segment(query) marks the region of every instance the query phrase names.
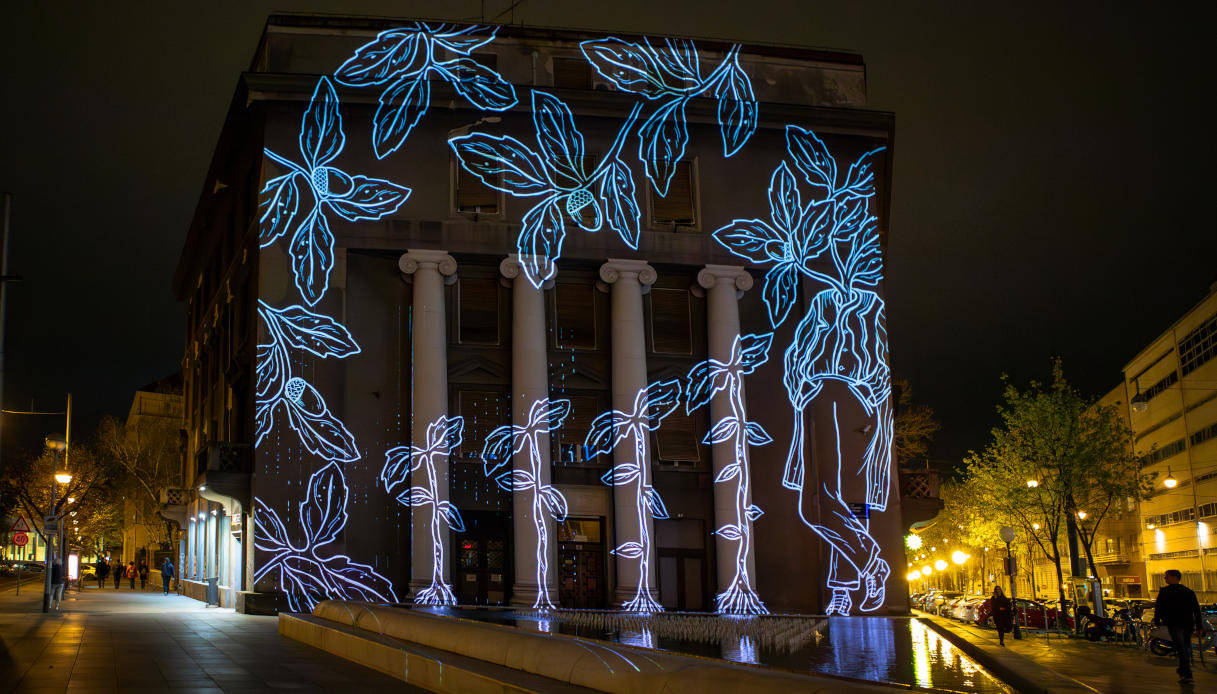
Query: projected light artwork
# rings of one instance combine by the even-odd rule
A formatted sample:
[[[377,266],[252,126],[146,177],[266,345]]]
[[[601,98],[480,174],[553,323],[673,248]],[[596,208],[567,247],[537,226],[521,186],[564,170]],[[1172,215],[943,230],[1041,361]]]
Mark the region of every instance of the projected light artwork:
[[[501,488],[508,491],[531,491],[530,512],[537,535],[537,562],[536,579],[538,591],[533,608],[552,609],[557,607],[551,597],[547,580],[549,547],[545,516],[546,512],[558,522],[564,521],[567,513],[567,502],[563,494],[551,485],[541,483],[542,465],[539,436],[559,428],[570,413],[572,404],[567,400],[540,399],[534,402],[530,409],[527,423],[523,426],[504,425],[493,430],[486,439],[482,454],[485,474],[493,477]],[[499,473],[500,469],[511,461],[512,454],[527,452],[531,469],[510,469]]]
[[[330,273],[334,264],[334,239],[326,214],[329,210],[347,221],[376,220],[396,211],[411,193],[409,189],[384,180],[349,174],[329,164],[343,151],[345,141],[337,94],[328,78],[323,76],[318,83],[303,118],[298,142],[304,164],[298,164],[268,149],[264,150],[267,157],[287,169],[287,173],[268,180],[260,193],[260,247],[266,247],[290,231],[291,237],[289,248],[296,285],[306,303],[311,306],[319,302],[328,289]],[[299,223],[295,224],[300,207],[301,181],[311,190],[313,200],[310,211]]]
[[[771,438],[758,423],[746,421],[742,390],[744,376],[751,373],[767,359],[773,336],[749,334],[735,337],[728,363],[712,359],[697,364],[690,372],[686,411],[691,414],[695,409],[707,405],[716,393],[726,390],[732,413],[714,424],[705,438],[706,444],[730,443],[734,453],[734,462],[722,468],[714,480],[715,484],[735,483],[735,521],[721,526],[714,533],[736,542],[735,573],[727,589],[715,597],[718,612],[737,614],[767,614],[768,610],[753,589],[747,563],[752,541],[752,525],[764,512],[751,502],[751,487],[747,445],[761,445],[771,442]]]
[[[372,139],[376,156],[382,159],[399,148],[429,108],[431,100],[431,79],[449,82],[473,107],[483,110],[502,111],[517,105],[515,88],[495,71],[481,64],[470,55],[474,50],[494,40],[498,27],[421,23],[406,27],[383,31],[371,42],[360,47],[333,75],[339,83],[354,87],[384,86],[373,122]]]
[[[645,37],[640,44],[611,38],[584,41],[581,45],[584,55],[598,73],[622,91],[638,94],[657,104],[638,130],[638,157],[659,196],[666,196],[677,164],[683,158],[689,138],[686,120],[686,106],[692,98],[712,94],[718,101],[718,119],[725,157],[732,157],[749,139],[757,128],[757,105],[749,78],[738,63],[740,45],[731,46],[722,61],[708,77],[703,77],[697,49],[691,40],[665,39],[662,46],[656,47]]]
[[[304,541],[298,545],[292,542],[286,526],[277,513],[259,498],[255,499],[255,547],[271,555],[254,574],[255,582],[272,573],[277,575],[279,587],[285,594],[291,610],[295,612],[310,611],[317,602],[324,599],[360,600],[384,603],[396,602],[397,598],[390,582],[368,565],[360,564],[341,554],[319,555],[318,550],[334,542],[347,524],[348,518],[346,509],[349,491],[338,463],[330,462],[310,477],[305,498],[298,505],[298,515]]]
[[[512,137],[474,133],[450,139],[449,143],[461,166],[490,187],[518,197],[539,197],[540,201],[524,214],[517,248],[527,279],[538,288],[553,276],[565,237],[564,219],[568,217],[586,231],[596,232],[606,223],[631,248],[637,249],[639,237],[639,213],[632,172],[619,158],[621,147],[638,113],[638,106],[628,117],[608,151],[590,171],[587,167],[584,138],[575,126],[572,113],[564,102],[545,92],[533,91],[533,118],[538,146],[538,152]]]
[[[649,570],[653,557],[653,550],[647,527],[647,516],[656,519],[667,519],[668,513],[658,493],[647,481],[646,469],[651,459],[648,449],[648,432],[658,429],[663,419],[676,410],[680,403],[681,387],[679,380],[652,383],[636,395],[633,410],[629,414],[614,409],[596,417],[584,442],[592,456],[610,453],[627,438],[634,454],[633,462],[617,464],[601,477],[602,481],[613,487],[633,485],[637,526],[640,530],[638,538],[629,540],[617,546],[611,553],[622,557],[639,561],[640,580],[635,596],[623,605],[624,610],[643,612],[659,612],[664,608],[651,597]]]
[[[292,374],[291,350],[301,350],[322,358],[334,357],[340,359],[360,353],[360,349],[346,328],[327,316],[312,312],[298,305],[276,310],[260,300],[257,310],[266,327],[271,342],[257,346],[255,413],[256,431],[255,447],[260,445],[273,427],[276,412],[285,413],[289,427],[296,433],[307,450],[323,459],[349,462],[360,458],[353,435],[329,410],[325,401],[311,383]]]
[[[429,506],[432,510],[429,525],[432,543],[432,581],[429,587],[418,592],[413,600],[418,604],[441,605],[457,604],[451,587],[443,580],[444,548],[439,524],[443,522],[454,532],[463,532],[465,528],[461,515],[448,499],[440,498],[439,481],[435,464],[435,456],[449,456],[452,449],[461,445],[464,420],[459,416],[451,417],[443,416],[427,426],[425,447],[399,446],[388,450],[380,478],[386,489],[400,503],[407,506]],[[425,485],[408,486],[415,473],[426,473]]]
[[[873,611],[883,604],[889,568],[869,530],[869,513],[860,519],[845,499],[842,478],[864,478],[866,509],[886,510],[890,484],[891,436],[890,382],[883,300],[875,291],[882,279],[882,260],[877,221],[868,208],[875,189],[871,160],[882,148],[861,154],[841,177],[835,160],[822,140],[812,132],[795,126],[786,126],[787,154],[815,194],[804,204],[797,179],[785,161],[774,171],[769,185],[770,220],[738,219],[714,232],[716,240],[735,254],[757,264],[768,264],[763,296],[773,328],[782,324],[796,302],[800,274],[821,285],[784,355],[784,383],[794,410],[793,434],[782,485],[799,492],[802,521],[831,546],[828,585],[832,592],[828,613],[847,614],[853,607],[852,591],[863,590],[860,611]],[[805,486],[804,411],[830,380],[844,384],[872,421],[870,442],[859,460],[843,460],[837,401],[832,403],[838,465],[837,477],[824,485],[818,517],[807,518],[803,496],[816,494]]]

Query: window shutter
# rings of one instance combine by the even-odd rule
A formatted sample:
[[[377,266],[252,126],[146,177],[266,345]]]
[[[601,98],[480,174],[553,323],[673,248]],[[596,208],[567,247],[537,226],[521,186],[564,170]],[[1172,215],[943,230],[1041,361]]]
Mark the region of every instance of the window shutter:
[[[686,226],[696,225],[696,211],[690,161],[682,161],[677,164],[665,198],[652,194],[652,219],[655,224],[672,224]]]
[[[554,289],[556,337],[556,346],[560,348],[572,348],[595,349],[597,343],[594,286],[589,284],[557,283]]]
[[[500,341],[499,320],[499,295],[500,285],[496,278],[460,279],[459,290],[459,341],[463,344],[499,345]]]
[[[659,460],[663,463],[676,464],[697,464],[701,462],[698,440],[696,420],[693,416],[687,415],[679,408],[663,420],[656,436]]]
[[[484,183],[478,178],[460,166],[459,162],[455,162],[456,176],[455,207],[459,212],[473,212],[483,214],[499,214],[499,192]]]
[[[650,292],[652,347],[653,351],[657,353],[688,355],[692,352],[689,291],[685,290],[652,288]]]

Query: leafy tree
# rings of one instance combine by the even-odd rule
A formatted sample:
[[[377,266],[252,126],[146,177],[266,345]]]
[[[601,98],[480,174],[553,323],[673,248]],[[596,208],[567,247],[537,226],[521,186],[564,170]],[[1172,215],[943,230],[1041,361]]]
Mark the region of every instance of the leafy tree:
[[[97,448],[121,474],[121,486],[127,497],[134,504],[136,522],[144,527],[151,538],[160,543],[168,543],[173,534],[170,522],[159,517],[160,489],[180,486],[182,473],[179,426],[175,419],[156,417],[143,417],[138,422],[126,423],[107,415],[100,421],[97,432]]]
[[[1061,600],[1065,600],[1060,540],[1081,504],[1092,505],[1096,525],[1123,497],[1142,496],[1148,489],[1148,480],[1131,456],[1130,434],[1111,407],[1099,407],[1068,385],[1059,359],[1052,363],[1052,382],[1045,384],[1033,381],[1023,390],[1007,382],[999,412],[1002,424],[992,430],[992,440],[982,453],[973,453],[967,460],[967,481],[992,519],[1007,519],[1033,541],[1055,565]],[[1093,529],[1083,540],[1089,559]]]
[[[927,457],[932,437],[941,427],[934,415],[933,409],[926,405],[913,403],[912,389],[906,378],[894,378],[892,384],[893,394],[897,396],[894,417],[893,448],[897,464],[902,467],[911,461]]]
[[[45,516],[68,517],[69,511],[110,503],[114,497],[115,471],[104,459],[98,456],[91,445],[76,443],[71,446],[68,471],[73,475],[69,484],[54,483],[54,454],[48,449],[37,455],[28,455],[10,464],[0,483],[6,495],[16,500],[16,508],[29,519],[33,530],[45,541],[41,521]],[[63,455],[59,454],[60,471],[64,470]]]

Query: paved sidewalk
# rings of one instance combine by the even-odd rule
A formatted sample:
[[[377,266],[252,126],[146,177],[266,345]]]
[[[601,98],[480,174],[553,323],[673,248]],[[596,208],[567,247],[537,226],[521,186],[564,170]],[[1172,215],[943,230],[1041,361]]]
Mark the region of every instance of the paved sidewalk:
[[[1135,646],[1112,643],[1094,643],[1081,639],[1054,635],[1049,638],[1025,630],[1023,640],[1016,640],[1007,634],[1004,647],[997,645],[997,636],[994,630],[943,618],[927,618],[961,636],[993,657],[1009,657],[1010,653],[1030,660],[1036,665],[1043,666],[1105,694],[1165,694],[1217,692],[1217,657],[1210,651],[1206,654],[1207,664],[1202,666],[1198,654],[1194,654],[1194,685],[1181,685],[1175,670],[1177,660],[1173,657],[1156,656]]]
[[[235,614],[231,609],[207,608],[201,603],[179,595],[164,596],[158,592],[88,588],[65,599],[62,614],[41,614],[41,589],[28,591],[23,585],[19,599],[11,589],[0,589],[0,694],[11,692],[136,692],[144,694],[159,692],[237,693],[293,690],[301,692],[418,692],[425,691],[278,635],[277,618]]]

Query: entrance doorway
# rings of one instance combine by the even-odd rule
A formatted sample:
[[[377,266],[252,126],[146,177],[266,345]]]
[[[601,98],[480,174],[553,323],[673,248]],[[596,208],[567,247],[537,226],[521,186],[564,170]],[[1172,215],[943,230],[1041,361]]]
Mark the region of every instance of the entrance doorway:
[[[455,534],[456,560],[455,592],[459,603],[469,605],[506,605],[510,577],[508,533],[512,526],[510,517],[496,512],[466,512],[465,516],[466,528],[465,533]]]
[[[561,607],[575,609],[604,609],[606,584],[604,577],[603,519],[569,519],[557,524],[558,538],[558,599]]]
[[[703,522],[699,519],[670,519],[656,521],[655,525],[657,545],[660,601],[664,608],[683,611],[697,611],[709,609],[706,589],[706,560],[704,543]]]

